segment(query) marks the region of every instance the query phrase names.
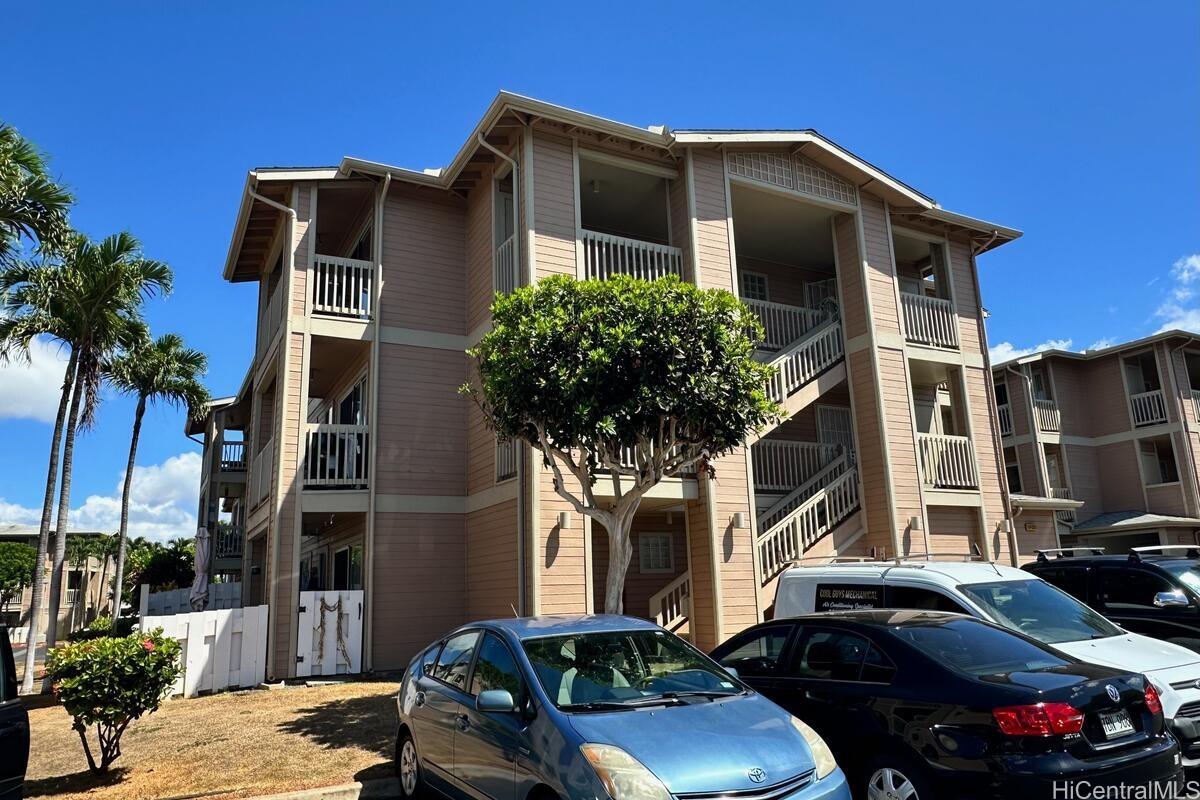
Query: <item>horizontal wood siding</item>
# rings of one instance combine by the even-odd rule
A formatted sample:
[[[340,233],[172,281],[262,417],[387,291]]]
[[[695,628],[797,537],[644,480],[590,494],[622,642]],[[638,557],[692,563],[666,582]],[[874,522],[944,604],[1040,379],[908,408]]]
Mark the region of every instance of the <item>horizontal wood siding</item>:
[[[1002,492],[1001,473],[1003,466],[997,459],[999,448],[999,431],[992,413],[988,385],[990,373],[983,368],[963,367],[963,375],[971,416],[970,425],[976,457],[979,484],[983,506],[983,530],[987,532],[990,553],[1000,561],[1009,561],[1011,557],[1010,546],[1006,535],[1000,530],[1001,524],[1008,516]]]
[[[834,221],[834,238],[837,267],[837,277],[841,293],[841,316],[847,340],[852,339],[868,332],[865,298],[865,290],[862,273],[862,257],[857,237],[857,228],[853,214],[838,214]]]
[[[714,540],[711,531],[712,526],[705,496],[709,479],[702,473],[699,478],[700,495],[697,500],[686,501],[686,514],[694,616],[690,623],[694,644],[706,652],[717,645],[716,626],[717,605],[714,590],[714,575],[712,567]]]
[[[1182,489],[1179,483],[1152,486],[1146,487],[1147,506],[1146,510],[1152,513],[1174,516],[1187,516],[1187,510],[1184,503]]]
[[[1019,550],[1018,559],[1022,565],[1034,559],[1037,550],[1057,548],[1060,546],[1054,512],[1048,511],[1026,510],[1017,521],[1016,536]],[[1028,530],[1032,526],[1034,530]]]
[[[868,289],[870,293],[872,322],[876,333],[900,333],[899,311],[896,293],[891,241],[889,237],[883,200],[863,191],[860,196],[862,224],[866,251]]]
[[[465,333],[465,233],[466,202],[451,193],[392,184],[385,209],[383,235],[384,282],[380,308],[383,325],[460,335]]]
[[[586,584],[586,565],[584,523],[577,511],[554,491],[552,471],[544,468],[538,471],[540,498],[538,518],[537,559],[534,566],[540,571],[540,595],[539,614],[567,613],[584,613],[587,607]],[[566,529],[559,528],[559,514],[563,511],[569,512],[572,525]]]
[[[494,185],[491,176],[491,169],[486,168],[482,177],[471,190],[467,198],[464,224],[465,250],[466,332],[472,332],[490,318],[490,306],[494,296],[494,279],[493,275],[495,246],[493,212]]]
[[[460,514],[377,513],[376,517],[375,552],[370,575],[373,585],[372,637],[374,650],[373,668],[378,671],[402,669],[422,647],[466,620],[465,550],[464,537],[465,516]]]
[[[976,289],[976,266],[967,240],[952,237],[949,241],[949,263],[955,301],[955,310],[958,326],[960,349],[965,353],[982,353],[979,324],[981,312],[981,304]]]
[[[1145,501],[1142,490],[1143,483],[1140,472],[1136,441],[1125,441],[1095,448],[1099,469],[1100,484],[1104,511],[1118,511],[1144,509]]]
[[[540,278],[555,274],[577,275],[576,235],[574,154],[570,140],[536,132],[533,139],[534,206],[533,221],[535,232],[536,276]]]
[[[1070,474],[1070,484],[1073,498],[1085,503],[1076,513],[1077,522],[1083,522],[1092,517],[1104,512],[1104,506],[1099,469],[1095,448],[1090,446],[1069,444],[1063,446],[1066,463]]]
[[[1036,446],[1030,441],[1016,446],[1019,467],[1021,472],[1021,493],[1034,496],[1041,496],[1043,492],[1040,465],[1037,459]]]
[[[626,576],[623,597],[625,614],[653,619],[649,612],[649,599],[677,577],[687,571],[687,539],[684,515],[676,513],[668,524],[666,514],[661,512],[644,512],[636,515],[631,530],[633,554]],[[668,534],[672,537],[673,567],[672,572],[641,572],[640,567],[640,537],[644,534]],[[607,533],[602,526],[594,525],[592,531],[593,607],[598,611],[603,610],[607,576],[609,546]]]
[[[468,514],[466,518],[465,539],[465,556],[466,616],[467,620],[510,617],[519,605],[517,573],[518,558],[517,501],[513,499]]]
[[[724,625],[723,634],[726,638],[760,621],[757,599],[757,576],[754,563],[754,532],[753,525],[755,510],[752,505],[750,488],[747,481],[747,450],[739,447],[733,452],[714,461],[715,480],[705,482],[705,490],[715,491],[716,509],[715,529],[721,575],[721,600]],[[734,514],[744,514],[745,527],[734,528]]]
[[[854,396],[854,416],[861,487],[861,503],[866,513],[866,531],[863,544],[868,548],[875,547],[893,554],[892,521],[886,486],[887,469],[883,448],[883,434],[878,417],[879,406],[875,390],[875,382],[870,351],[861,350],[848,355],[849,376]]]
[[[669,216],[671,231],[672,245],[681,249],[683,254],[683,263],[684,279],[695,282],[695,274],[691,251],[690,216],[688,204],[688,185],[685,176],[669,182]]]
[[[1127,431],[1131,428],[1124,378],[1119,357],[1115,355],[1081,364],[1080,368],[1083,373],[1086,393],[1082,394],[1073,412],[1087,420],[1087,435],[1095,437]]]
[[[928,509],[930,550],[935,553],[970,553],[972,545],[978,543],[980,526],[978,509],[971,507],[945,506],[930,505]]]
[[[724,160],[718,151],[693,148],[692,174],[694,182],[695,228],[697,272],[697,283],[703,288],[719,288],[734,291],[728,227],[728,209],[725,187]]]
[[[879,364],[885,423],[890,455],[892,489],[895,503],[893,529],[899,531],[902,555],[911,555],[925,552],[924,536],[909,527],[909,518],[922,515],[921,487],[911,404],[910,379],[903,351],[880,347],[876,352]],[[882,489],[881,485],[866,491],[873,492]]]

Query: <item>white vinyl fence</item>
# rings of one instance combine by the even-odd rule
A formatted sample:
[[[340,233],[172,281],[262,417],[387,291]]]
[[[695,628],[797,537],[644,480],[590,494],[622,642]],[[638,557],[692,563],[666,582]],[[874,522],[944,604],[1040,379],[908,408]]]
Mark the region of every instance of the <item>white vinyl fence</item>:
[[[300,601],[297,652],[297,676],[303,677],[317,675],[354,674],[361,672],[363,591],[358,590],[300,592]]]
[[[164,635],[180,642],[182,649],[181,661],[184,670],[169,694],[193,697],[202,692],[215,692],[233,688],[255,687],[265,680],[268,605],[250,607],[143,617],[140,624],[143,632],[162,627]]]
[[[191,612],[190,587],[158,592],[151,592],[148,585],[142,583],[140,587],[139,618],[151,615],[159,616]],[[228,582],[226,583],[210,583],[207,610],[231,609],[241,607],[242,586],[240,582]]]

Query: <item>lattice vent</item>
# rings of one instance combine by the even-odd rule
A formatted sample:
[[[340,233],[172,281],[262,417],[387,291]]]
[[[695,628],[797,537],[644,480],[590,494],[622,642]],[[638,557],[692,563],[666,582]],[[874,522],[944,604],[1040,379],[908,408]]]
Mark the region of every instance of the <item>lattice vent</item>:
[[[802,192],[853,205],[858,204],[854,185],[813,162],[797,154],[795,160],[796,190]]]
[[[786,153],[760,153],[732,152],[728,154],[730,173],[791,189],[794,185],[791,161]]]

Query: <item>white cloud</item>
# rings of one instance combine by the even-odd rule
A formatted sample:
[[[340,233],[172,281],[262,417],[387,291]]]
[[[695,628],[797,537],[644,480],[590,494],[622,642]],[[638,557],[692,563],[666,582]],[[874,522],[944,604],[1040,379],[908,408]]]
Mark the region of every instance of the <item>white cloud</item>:
[[[1200,283],[1200,252],[1182,257],[1173,264],[1170,273],[1173,284],[1153,315],[1162,322],[1156,332],[1179,329],[1200,333],[1200,306],[1190,304],[1197,296],[1195,284]]]
[[[1085,352],[1100,350],[1109,348],[1117,344],[1117,341],[1109,337],[1105,337],[1095,341],[1087,348]]]
[[[156,465],[135,467],[131,496],[129,534],[159,541],[195,535],[196,515],[202,458],[198,453],[190,452],[173,456]],[[122,469],[113,492],[107,495],[91,495],[70,513],[69,528],[76,530],[97,530],[111,533],[119,528],[121,491],[125,473]],[[0,523],[38,524],[41,510],[6,502],[0,497]]]
[[[32,419],[44,422],[53,422],[57,412],[67,357],[67,353],[52,342],[35,338],[31,343],[29,362],[14,360],[0,365],[0,418],[15,418]]]
[[[1029,347],[1017,347],[1008,341],[998,343],[989,348],[990,362],[994,365],[1042,351],[1055,349],[1062,350],[1071,350],[1072,339],[1051,339]]]

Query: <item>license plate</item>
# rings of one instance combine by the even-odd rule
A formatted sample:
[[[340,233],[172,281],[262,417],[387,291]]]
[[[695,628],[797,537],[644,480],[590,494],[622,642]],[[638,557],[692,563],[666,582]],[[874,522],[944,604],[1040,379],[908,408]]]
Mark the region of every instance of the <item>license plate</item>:
[[[1134,733],[1134,728],[1129,713],[1124,710],[1111,713],[1100,713],[1099,718],[1106,738],[1110,740]]]

